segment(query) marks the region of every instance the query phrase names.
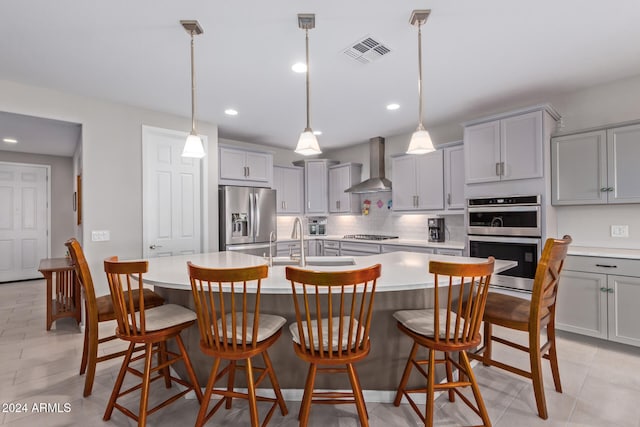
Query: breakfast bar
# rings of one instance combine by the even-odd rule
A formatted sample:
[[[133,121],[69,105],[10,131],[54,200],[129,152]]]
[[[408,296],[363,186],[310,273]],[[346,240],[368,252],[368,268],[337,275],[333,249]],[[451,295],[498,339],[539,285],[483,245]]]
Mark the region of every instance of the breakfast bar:
[[[378,397],[369,396],[373,399],[391,400],[402,373],[411,340],[398,331],[392,315],[396,310],[426,308],[433,305],[434,278],[428,272],[429,260],[436,260],[460,263],[481,262],[483,259],[407,252],[395,252],[368,256],[340,257],[309,257],[306,268],[321,271],[335,271],[359,269],[376,264],[382,264],[382,271],[377,283],[371,332],[371,352],[368,357],[357,365],[363,390],[379,392]],[[169,302],[193,308],[193,302],[187,268],[187,261],[210,268],[236,268],[268,264],[268,260],[261,257],[229,251],[154,258],[149,259],[149,272],[144,275],[144,282],[150,285]],[[286,318],[288,324],[296,321],[291,296],[291,285],[285,277],[285,265],[275,265],[269,269],[269,277],[261,282],[261,313],[277,314]],[[308,366],[297,358],[293,351],[290,335],[286,326],[283,335],[269,351],[282,389],[302,390]],[[198,327],[195,325],[182,333],[199,381],[204,383],[208,377],[212,361],[200,352]],[[316,383],[318,388],[335,389],[349,389],[348,378],[323,377],[319,376]],[[509,269],[517,264],[513,261],[495,260],[495,273]],[[439,286],[444,286],[449,282],[443,281]]]

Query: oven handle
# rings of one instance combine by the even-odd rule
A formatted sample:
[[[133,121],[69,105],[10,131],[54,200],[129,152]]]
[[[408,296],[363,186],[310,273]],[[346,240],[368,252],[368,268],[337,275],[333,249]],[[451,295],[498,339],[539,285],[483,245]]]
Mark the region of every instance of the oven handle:
[[[469,235],[468,238],[470,243],[474,241],[485,242],[511,243],[532,244],[541,244],[541,239],[537,238],[506,237],[504,236],[485,236]]]
[[[540,206],[534,205],[536,206],[496,206],[472,207],[468,207],[468,212],[530,212],[540,212]]]

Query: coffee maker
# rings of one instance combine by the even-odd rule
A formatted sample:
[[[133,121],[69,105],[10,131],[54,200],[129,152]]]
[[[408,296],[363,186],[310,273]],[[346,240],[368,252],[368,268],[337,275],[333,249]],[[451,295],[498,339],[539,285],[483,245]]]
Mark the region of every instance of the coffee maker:
[[[445,229],[444,218],[428,218],[428,242],[445,242]]]

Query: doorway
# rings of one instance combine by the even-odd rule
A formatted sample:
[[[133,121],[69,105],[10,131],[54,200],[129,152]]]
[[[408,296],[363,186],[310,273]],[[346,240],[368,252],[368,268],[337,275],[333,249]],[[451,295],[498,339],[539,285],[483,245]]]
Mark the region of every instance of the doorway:
[[[38,270],[40,259],[49,257],[51,244],[49,231],[50,219],[50,191],[49,177],[51,172],[50,166],[42,165],[0,162],[0,282],[15,281],[42,277]]]

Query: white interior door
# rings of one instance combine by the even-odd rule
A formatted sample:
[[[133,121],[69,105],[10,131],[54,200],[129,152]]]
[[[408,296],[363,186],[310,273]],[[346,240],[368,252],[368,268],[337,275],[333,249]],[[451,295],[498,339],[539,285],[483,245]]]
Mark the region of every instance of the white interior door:
[[[187,136],[186,132],[143,126],[143,196],[144,200],[143,213],[143,257],[152,257],[196,253],[202,252],[203,239],[202,232],[202,168],[200,159],[182,158],[181,153]],[[201,136],[207,149],[207,137]]]
[[[39,261],[49,255],[49,238],[48,234],[49,214],[49,188],[48,184],[49,166],[0,162],[0,282],[22,280],[42,277],[38,271]]]

